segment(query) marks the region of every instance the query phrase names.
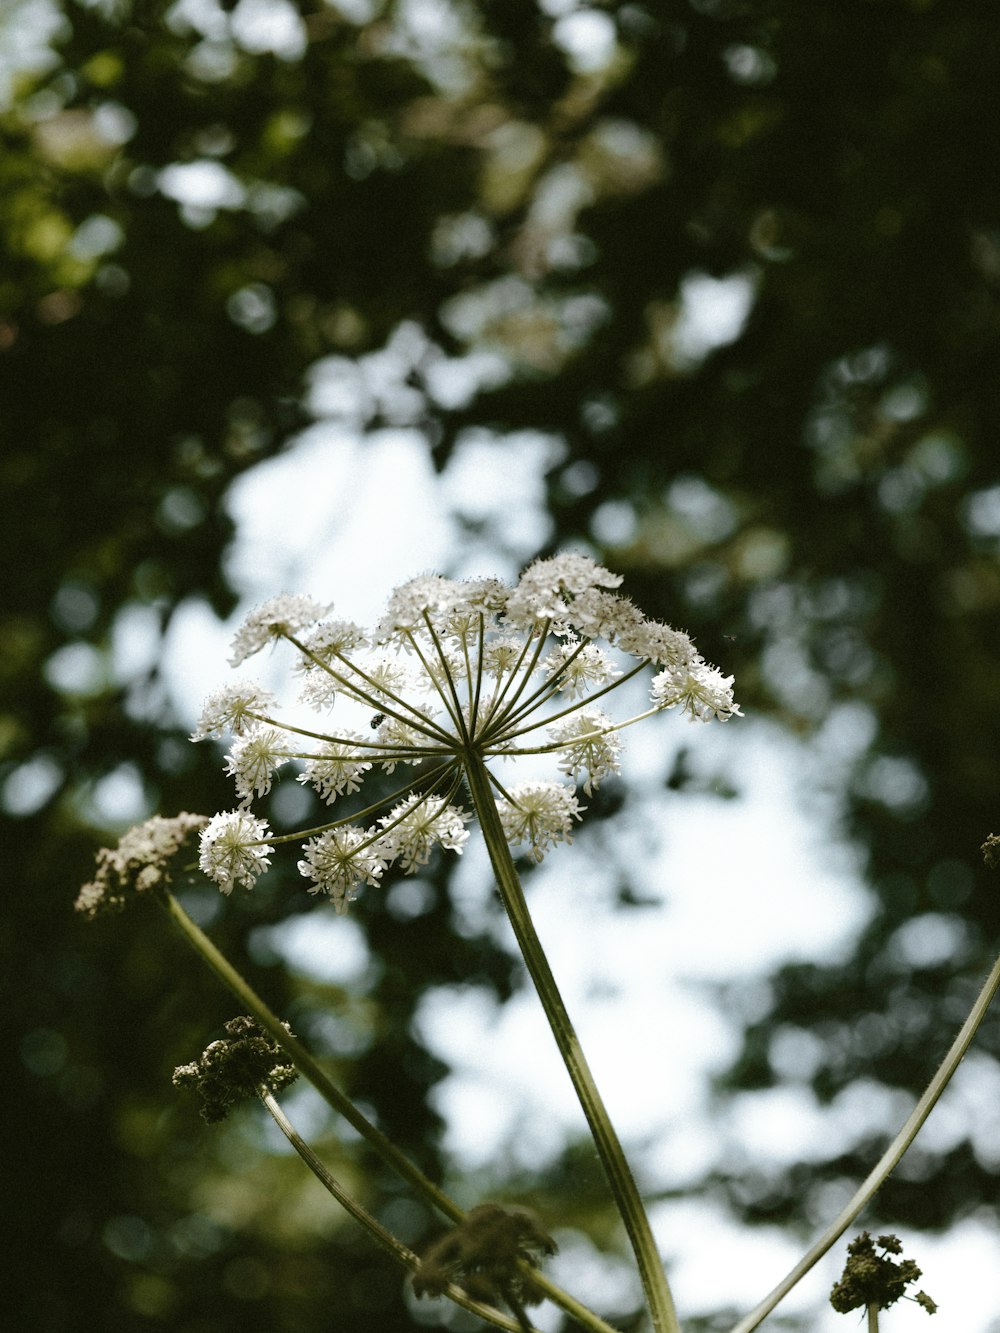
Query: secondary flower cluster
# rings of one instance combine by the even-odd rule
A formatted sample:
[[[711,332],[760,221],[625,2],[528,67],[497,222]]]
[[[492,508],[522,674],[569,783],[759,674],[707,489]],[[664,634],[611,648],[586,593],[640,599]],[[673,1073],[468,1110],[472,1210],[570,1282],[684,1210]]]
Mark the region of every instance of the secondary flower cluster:
[[[83,886],[74,905],[77,911],[89,918],[121,911],[131,896],[169,887],[172,880],[172,863],[187,839],[208,822],[204,816],[183,812],[171,818],[155,816],[130,829],[123,835],[115,849],[101,849],[98,853],[94,878]]]
[[[298,727],[275,717],[275,696],[244,679],[210,696],[193,739],[232,735],[225,768],[234,780],[239,807],[214,817],[202,834],[200,866],[228,894],[237,882],[249,888],[266,868],[277,842],[305,839],[299,871],[343,912],[362,884],[376,885],[392,863],[413,874],[437,845],[461,854],[471,816],[455,803],[467,763],[551,753],[568,781],[533,781],[507,786],[488,770],[503,830],[510,843],[538,861],[555,842],[568,841],[581,812],[575,785],[589,795],[605,777],[619,772],[620,729],[650,714],[675,707],[700,720],[737,715],[731,680],[701,659],[687,635],[646,617],[616,590],[622,579],[582,555],[565,554],[532,563],[513,588],[493,579],[455,581],[433,575],[416,578],[396,589],[380,622],[369,632],[352,622],[330,618],[330,608],[298,594],[275,597],[248,616],[233,641],[232,667],[281,639],[297,650],[301,702],[323,717],[340,697],[366,709],[368,727]],[[414,774],[391,795],[359,815],[279,838],[249,809],[286,765],[328,805],[359,790],[371,772],[391,774],[402,764]],[[648,709],[624,722],[614,722],[596,702],[649,665],[655,668]]]

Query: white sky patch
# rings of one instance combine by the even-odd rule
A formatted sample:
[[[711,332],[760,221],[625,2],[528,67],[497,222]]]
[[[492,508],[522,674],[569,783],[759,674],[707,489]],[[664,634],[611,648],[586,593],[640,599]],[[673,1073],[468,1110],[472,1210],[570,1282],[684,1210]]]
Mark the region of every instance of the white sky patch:
[[[715,753],[743,791],[740,799],[723,803],[710,795],[677,794],[663,809],[663,835],[666,851],[660,877],[671,897],[671,927],[687,977],[756,975],[792,958],[836,958],[849,948],[867,915],[866,892],[860,887],[844,850],[830,852],[829,831],[806,817],[796,792],[804,780],[802,748],[773,728],[737,720],[724,725],[725,735],[702,735],[696,743]],[[697,891],[684,876],[684,867],[697,867]]]
[[[166,196],[178,202],[197,208],[240,208],[245,200],[245,190],[239,180],[220,163],[208,158],[183,164],[173,164],[159,171],[158,181],[161,192]]]
[[[230,19],[231,34],[243,49],[254,54],[272,52],[281,59],[290,61],[300,58],[306,48],[306,32],[301,17],[287,0],[240,0]]]
[[[417,574],[443,569],[451,555],[451,527],[438,498],[435,478],[423,437],[411,430],[382,430],[364,438],[319,424],[307,431],[289,451],[243,475],[230,490],[229,508],[238,526],[238,537],[226,561],[229,575],[251,604],[283,591],[308,591],[322,600],[334,601],[336,616],[371,624],[394,586]]]
[[[751,272],[735,273],[718,279],[701,272],[692,272],[682,279],[680,285],[681,310],[677,323],[672,332],[672,353],[680,368],[695,367],[712,351],[735,341],[740,335],[751,310],[756,288],[756,278]]]
[[[28,73],[40,73],[54,65],[57,61],[50,45],[60,36],[64,36],[69,28],[68,20],[52,0],[4,0],[0,7],[0,109],[8,109],[12,103],[12,92],[17,78]]]
[[[460,441],[442,482],[442,498],[453,514],[484,527],[494,567],[488,572],[513,581],[518,575],[523,552],[540,549],[551,534],[552,522],[545,510],[544,474],[562,455],[564,448],[560,440],[541,432],[525,431],[501,438],[487,431],[467,432]]]
[[[565,52],[572,68],[581,73],[592,73],[602,69],[610,62],[616,50],[617,40],[615,24],[608,15],[595,9],[581,9],[556,19],[552,31],[553,42]]]

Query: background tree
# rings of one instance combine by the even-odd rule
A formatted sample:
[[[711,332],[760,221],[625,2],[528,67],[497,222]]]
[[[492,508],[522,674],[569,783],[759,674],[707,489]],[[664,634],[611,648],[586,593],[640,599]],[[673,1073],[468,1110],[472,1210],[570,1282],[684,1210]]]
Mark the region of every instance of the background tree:
[[[235,600],[221,559],[232,531],[223,496],[236,475],[283,448],[311,419],[303,393],[320,359],[344,376],[370,352],[394,345],[398,388],[359,407],[363,426],[417,424],[441,469],[473,430],[547,432],[563,443],[546,477],[554,543],[587,536],[620,571],[647,613],[679,621],[740,680],[740,702],[853,759],[843,775],[844,828],[863,852],[875,909],[856,953],[839,967],[788,966],[772,979],[773,1009],[750,1025],[725,1089],[765,1088],[782,1077],[775,1028],[819,1036],[810,1085],[826,1101],[863,1076],[906,1090],[920,1087],[995,948],[1000,912],[972,857],[993,822],[1000,485],[997,475],[1000,234],[995,29],[989,5],[918,0],[567,5],[477,0],[429,33],[418,5],[290,3],[265,37],[248,4],[65,3],[50,66],[21,80],[0,124],[0,470],[6,491],[2,754],[9,895],[2,976],[18,1052],[8,1180],[19,1203],[11,1263],[19,1329],[234,1329],[248,1318],[282,1331],[369,1310],[384,1329],[412,1327],[395,1278],[350,1232],[312,1214],[293,1168],[254,1152],[247,1127],[213,1142],[165,1084],[231,1011],[149,912],[84,932],[68,909],[106,830],[109,793],[131,793],[136,810],[218,809],[230,799],[212,757],[188,745],[167,707],[157,666],[164,633],[179,602],[198,596],[223,615]],[[441,1170],[428,1091],[444,1071],[408,1027],[424,987],[473,977],[505,997],[514,983],[505,954],[456,932],[443,869],[431,913],[402,926],[371,894],[357,910],[383,971],[363,998],[294,984],[274,955],[244,956],[245,965],[428,1170]],[[937,1227],[995,1200],[998,1160],[986,1126],[970,1127],[946,1155],[920,1158],[882,1197],[887,1220]],[[873,1146],[863,1141],[805,1172],[720,1171],[718,1183],[748,1219],[807,1219],[823,1182],[862,1175]],[[233,952],[300,901],[275,887],[215,906],[213,930]],[[691,336],[696,284],[743,309],[725,341]],[[235,1160],[246,1164],[229,1225],[209,1225],[197,1207]],[[370,1195],[418,1240],[427,1228],[368,1163]],[[332,1003],[356,1038],[338,1045],[316,1016]],[[545,1183],[565,1203],[572,1153]],[[442,361],[465,368],[461,394],[442,388]],[[996,1020],[979,1034],[979,1051],[1000,1055]],[[141,663],[120,644],[146,642]]]

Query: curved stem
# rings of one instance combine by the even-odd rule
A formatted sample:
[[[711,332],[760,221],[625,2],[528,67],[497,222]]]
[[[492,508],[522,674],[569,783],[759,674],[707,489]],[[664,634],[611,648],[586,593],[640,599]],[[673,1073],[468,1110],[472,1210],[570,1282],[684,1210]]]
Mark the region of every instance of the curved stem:
[[[660,1333],[681,1333],[674,1305],[641,1197],[615,1130],[597,1088],[528,911],[493,798],[488,770],[479,753],[470,750],[464,757],[470,792],[484,836],[497,883],[519,946],[584,1113],[636,1257],[654,1328]]]
[[[363,1115],[351,1101],[329,1078],[305,1046],[285,1028],[281,1021],[190,917],[172,894],[167,891],[158,898],[167,913],[212,970],[287,1053],[296,1066],[332,1108],[345,1118],[382,1158],[405,1179],[430,1203],[452,1221],[460,1221],[464,1215],[461,1209],[436,1186],[375,1126]]]
[[[914,1109],[882,1157],[845,1207],[791,1271],[754,1310],[734,1326],[730,1333],[748,1333],[757,1327],[799,1281],[843,1234],[903,1157],[947,1085],[965,1054],[1000,985],[1000,958],[999,956],[956,1038]]]
[[[423,1199],[452,1222],[459,1223],[465,1219],[465,1212],[438,1187],[340,1091],[301,1042],[283,1026],[280,1020],[186,912],[172,893],[164,890],[156,894],[157,900],[194,949],[239,1002],[269,1033],[332,1109],[342,1115],[383,1160],[408,1182]],[[530,1272],[534,1283],[550,1300],[592,1333],[618,1333],[613,1327],[532,1266]]]
[[[279,1128],[306,1165],[329,1192],[387,1253],[409,1271],[414,1272],[421,1266],[419,1257],[383,1226],[345,1190],[291,1124],[272,1094],[262,1091],[261,1100]],[[492,1307],[473,1299],[458,1285],[450,1283],[443,1294],[467,1310],[489,1323],[513,1333],[538,1333],[532,1326],[524,1324],[520,1318],[512,1318]]]

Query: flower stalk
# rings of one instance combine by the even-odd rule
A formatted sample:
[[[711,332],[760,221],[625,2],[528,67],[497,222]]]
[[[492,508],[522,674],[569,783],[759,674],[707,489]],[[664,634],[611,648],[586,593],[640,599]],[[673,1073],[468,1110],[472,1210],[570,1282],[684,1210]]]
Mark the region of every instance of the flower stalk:
[[[667,1333],[681,1333],[674,1302],[639,1191],[576,1034],[528,910],[493,797],[486,765],[474,750],[465,755],[465,768],[473,804],[478,816],[500,893],[518,944],[588,1124],[633,1249],[655,1329]]]

